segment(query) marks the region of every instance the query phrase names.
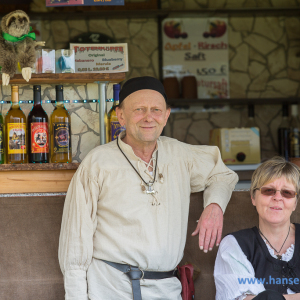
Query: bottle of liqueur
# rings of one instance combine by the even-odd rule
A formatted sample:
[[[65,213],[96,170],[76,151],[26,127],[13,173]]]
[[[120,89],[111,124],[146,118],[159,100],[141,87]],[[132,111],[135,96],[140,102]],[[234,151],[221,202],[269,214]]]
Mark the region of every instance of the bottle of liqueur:
[[[11,86],[11,100],[12,104],[9,110],[6,115],[5,121],[6,143],[6,159],[8,164],[18,164],[27,163],[27,158],[26,135],[26,116],[20,108],[19,103],[19,91],[18,86]]]
[[[288,105],[284,104],[282,107],[282,121],[278,129],[278,151],[280,156],[283,156],[288,162],[289,156],[289,139],[290,127],[288,115]]]
[[[4,145],[4,139],[5,141],[4,134],[4,130],[3,117],[0,111],[0,164],[4,164],[5,162]]]
[[[113,86],[113,96],[114,102],[113,106],[109,112],[108,114],[109,132],[109,137],[110,141],[116,140],[118,136],[123,130],[124,132],[125,128],[121,126],[118,120],[116,113],[116,108],[119,104],[119,98],[120,88],[120,84],[116,84],[114,85]]]
[[[50,118],[51,148],[50,152],[51,154],[51,163],[68,163],[72,162],[71,137],[71,119],[69,114],[64,105],[63,98],[63,85],[56,85],[56,106],[52,113]]]
[[[259,128],[256,122],[255,123],[254,114],[255,116],[254,111],[254,106],[253,104],[249,104],[248,107],[248,119],[245,125],[245,127],[250,127],[248,128],[257,127],[259,130]]]
[[[28,159],[29,163],[49,163],[49,138],[48,117],[41,104],[41,85],[33,85],[33,93],[34,105],[28,116]]]
[[[300,125],[298,117],[298,105],[292,105],[291,108],[291,121],[290,125],[289,142],[290,151],[289,155],[290,159],[299,159],[300,155],[300,137],[299,135]]]

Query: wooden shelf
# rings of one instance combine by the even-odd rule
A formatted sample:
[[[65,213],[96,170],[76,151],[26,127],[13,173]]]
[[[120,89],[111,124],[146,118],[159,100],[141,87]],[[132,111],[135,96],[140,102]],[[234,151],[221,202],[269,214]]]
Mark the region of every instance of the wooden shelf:
[[[78,167],[80,163],[29,163],[27,164],[0,164],[0,172],[15,171],[38,171],[63,170],[76,170]]]
[[[0,165],[0,194],[31,193],[44,193],[63,192],[67,192],[68,187],[72,178],[80,163],[50,163],[48,164],[6,164]]]
[[[295,97],[293,98],[253,98],[233,99],[235,98],[227,99],[168,99],[168,104],[172,107],[176,107],[189,108],[190,106],[205,105],[213,106],[220,105],[245,105],[249,104],[260,105],[264,105],[268,104],[271,105],[294,104],[300,104],[300,97]]]
[[[125,75],[124,71],[119,73],[72,73],[50,74],[47,73],[43,74],[32,74],[32,78],[27,83],[23,78],[21,74],[17,74],[10,80],[10,84],[54,84],[77,83],[92,83],[98,81],[106,82],[118,83],[125,80]],[[1,85],[3,80],[0,80]]]
[[[133,6],[129,7],[118,6],[114,7],[104,6],[95,7],[91,10],[88,10],[88,6],[81,9],[77,7],[64,7],[56,8],[51,12],[46,12],[34,13],[26,10],[32,20],[42,19],[45,20],[51,20],[93,18],[132,18],[175,17],[208,17],[224,15],[231,17],[245,17],[254,15],[257,16],[290,16],[299,14],[300,10],[300,7],[264,8],[260,7],[256,8],[236,8],[222,9],[206,8],[199,10],[187,10],[157,9],[153,7],[156,6],[152,4],[144,8],[138,9]],[[8,11],[4,12],[3,9],[0,13],[0,17],[6,14]]]

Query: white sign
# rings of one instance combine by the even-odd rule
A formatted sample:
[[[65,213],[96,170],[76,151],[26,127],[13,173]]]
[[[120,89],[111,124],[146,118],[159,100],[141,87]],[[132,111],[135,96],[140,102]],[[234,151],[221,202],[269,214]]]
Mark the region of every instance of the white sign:
[[[198,98],[229,98],[229,82],[228,73],[229,69],[228,54],[228,30],[227,18],[169,18],[164,20],[162,24],[163,48],[163,78],[175,76],[180,80],[187,75],[196,75],[198,91]]]
[[[121,44],[70,44],[70,49],[74,49],[75,55],[75,73],[109,73],[128,72],[128,58],[127,43],[123,43]]]

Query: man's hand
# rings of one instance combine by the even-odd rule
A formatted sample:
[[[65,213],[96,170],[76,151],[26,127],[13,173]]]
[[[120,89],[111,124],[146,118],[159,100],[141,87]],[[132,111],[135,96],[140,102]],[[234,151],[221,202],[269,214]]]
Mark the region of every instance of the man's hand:
[[[202,213],[195,231],[192,234],[193,237],[199,233],[199,244],[200,250],[204,250],[205,254],[209,249],[211,252],[216,240],[216,246],[219,246],[221,240],[223,225],[223,212],[218,204],[212,203],[206,207]]]

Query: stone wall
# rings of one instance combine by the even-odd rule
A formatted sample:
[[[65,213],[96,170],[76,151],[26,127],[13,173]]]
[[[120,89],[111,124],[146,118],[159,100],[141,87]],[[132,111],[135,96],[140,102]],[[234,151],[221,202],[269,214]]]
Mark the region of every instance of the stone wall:
[[[237,17],[231,16],[229,20],[230,72],[230,94],[232,98],[269,98],[270,105],[255,105],[256,120],[261,130],[262,140],[262,155],[263,159],[277,154],[277,143],[276,132],[281,119],[281,105],[272,105],[272,98],[300,96],[300,16],[273,16],[263,17],[257,16]],[[159,67],[158,20],[154,18],[142,19],[133,18],[125,19],[94,19],[42,21],[42,36],[46,43],[46,47],[55,49],[68,48],[71,40],[80,34],[87,32],[99,32],[113,37],[117,42],[128,43],[129,55],[129,71],[125,77],[130,78],[143,75],[159,77]],[[239,127],[245,124],[247,117],[247,109],[245,105],[231,107],[229,112],[209,113],[172,114],[164,134],[192,144],[207,144],[209,139],[209,129],[223,127]],[[74,104],[65,104],[71,114],[72,120],[73,156],[75,161],[81,161],[88,151],[99,144],[99,121],[97,104]],[[162,0],[161,4],[163,8],[186,9],[217,8],[278,7],[300,7],[300,0]],[[92,99],[98,97],[97,85],[90,84],[65,85],[65,99]],[[27,100],[32,98],[31,85],[21,86],[21,100]],[[54,99],[54,87],[46,84],[43,88],[43,99]],[[1,91],[3,100],[8,99],[10,93],[9,89]],[[48,104],[44,107],[49,112],[53,109],[53,105]],[[27,112],[31,107],[28,103],[22,106]],[[9,105],[2,105],[2,109],[5,114]],[[108,91],[108,98],[112,97],[112,93]]]

